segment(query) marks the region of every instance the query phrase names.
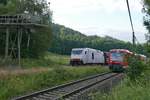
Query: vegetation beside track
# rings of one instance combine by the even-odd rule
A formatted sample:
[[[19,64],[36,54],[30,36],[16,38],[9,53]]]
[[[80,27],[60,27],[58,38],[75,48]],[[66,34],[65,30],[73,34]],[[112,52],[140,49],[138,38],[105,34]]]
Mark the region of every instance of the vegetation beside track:
[[[109,94],[107,93],[101,93],[99,92],[94,94],[93,97],[94,100],[149,100],[150,98],[150,68],[149,69],[150,63],[145,64],[145,63],[142,62],[135,58],[131,58],[130,60],[130,64],[129,64],[130,66],[126,75],[126,78],[122,81],[120,85],[113,89],[112,90]]]
[[[67,56],[60,55],[48,53],[46,57],[37,60],[35,59],[24,59],[24,61],[22,62],[24,70],[28,70],[21,74],[20,73],[20,72],[13,73],[15,74],[10,73],[6,74],[5,75],[1,74],[0,81],[0,100],[8,100],[13,97],[21,95],[26,94],[39,90],[54,86],[64,83],[74,80],[82,78],[88,76],[96,74],[103,73],[108,71],[108,68],[100,66],[101,65],[85,66],[73,67],[68,65],[69,59],[69,57]],[[42,68],[42,70],[43,71],[35,71],[36,67],[38,69]],[[47,69],[48,70],[44,70],[43,68]],[[27,71],[31,69],[31,71]],[[33,69],[33,73],[32,71]]]
[[[41,57],[38,59],[23,59],[22,63],[22,67],[25,68],[30,68],[41,67],[45,67],[54,68],[60,66],[58,65],[64,66],[68,66],[69,64],[70,56],[56,54],[48,52],[47,53],[46,51],[45,56]]]
[[[132,83],[127,79],[126,80],[122,82],[119,86],[113,89],[110,94],[106,94],[98,93],[94,94],[93,97],[94,99],[92,100],[149,100],[150,98],[150,81],[143,81],[145,85],[141,84],[141,81],[138,82],[138,84],[134,84]]]

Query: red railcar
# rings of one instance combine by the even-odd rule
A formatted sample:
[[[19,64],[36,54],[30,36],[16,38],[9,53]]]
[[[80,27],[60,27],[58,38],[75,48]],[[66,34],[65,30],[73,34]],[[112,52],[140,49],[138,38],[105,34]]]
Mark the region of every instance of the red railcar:
[[[128,57],[134,54],[128,50],[124,49],[112,49],[111,51],[110,49],[109,58],[109,68],[113,71],[122,71],[128,67]]]

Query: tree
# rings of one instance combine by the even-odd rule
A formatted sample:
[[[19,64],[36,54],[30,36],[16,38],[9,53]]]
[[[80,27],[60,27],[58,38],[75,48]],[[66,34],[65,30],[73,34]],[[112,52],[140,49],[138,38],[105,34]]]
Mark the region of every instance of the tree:
[[[146,34],[147,46],[149,46],[150,44],[150,0],[143,0],[143,5],[144,3],[143,7],[143,11],[146,15],[144,17],[144,24],[146,27],[146,28],[148,31],[147,36]],[[150,52],[150,47],[147,47],[148,52]]]
[[[121,49],[128,49],[132,51],[134,49],[131,43],[118,40],[109,36],[104,37],[94,36],[89,36],[83,35],[83,34],[79,32],[66,27],[61,25],[56,24],[52,24],[53,38],[51,43],[52,43],[50,48],[48,49],[52,52],[62,54],[66,54],[70,55],[72,48],[84,48],[86,47],[98,49],[104,51],[110,51],[108,50],[118,48]],[[145,51],[142,49],[140,49],[144,47],[137,45],[137,53],[145,54]]]
[[[144,6],[143,11],[146,15],[144,17],[144,24],[149,32],[150,32],[150,0],[144,0],[144,2],[143,0],[144,4],[143,8]]]
[[[1,4],[6,5],[7,4],[7,0],[1,0],[0,3]]]
[[[23,34],[23,38],[21,47],[23,52],[22,52],[21,56],[24,57],[34,57],[36,58],[42,55],[43,55],[44,52],[47,51],[50,45],[51,35],[51,27],[52,13],[49,7],[49,5],[46,0],[1,0],[2,4],[0,4],[0,15],[9,15],[24,14],[28,14],[32,16],[40,17],[41,18],[43,23],[41,24],[45,24],[49,26],[48,27],[40,28],[35,28],[30,30],[26,30],[30,33],[31,37],[31,39],[29,48],[30,49],[26,48],[27,39],[29,37]],[[5,37],[4,39],[5,36],[3,36],[3,38],[1,38],[0,39],[0,41],[4,41]],[[3,49],[0,49],[0,54],[5,54],[1,51],[3,51]],[[4,45],[0,45],[0,48],[5,48]],[[16,35],[16,32],[15,32],[11,35]],[[5,35],[6,34],[0,34],[0,37],[3,35]],[[34,32],[32,31],[33,29],[34,31]]]

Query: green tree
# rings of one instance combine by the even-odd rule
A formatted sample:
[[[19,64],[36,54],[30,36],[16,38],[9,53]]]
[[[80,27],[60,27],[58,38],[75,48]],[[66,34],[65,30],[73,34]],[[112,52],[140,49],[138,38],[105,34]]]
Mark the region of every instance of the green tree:
[[[52,24],[53,37],[51,47],[48,49],[52,52],[63,54],[68,54],[68,56],[71,52],[72,48],[82,48],[86,47],[98,49],[104,51],[110,51],[108,50],[116,48],[123,49],[128,49],[132,51],[133,49],[133,47],[131,43],[118,40],[109,36],[104,37],[94,36],[89,36],[83,35],[83,34],[79,32],[66,27],[61,25],[56,24]],[[141,48],[143,48],[143,46],[137,45],[137,52],[140,53],[145,54],[145,51]]]
[[[36,57],[36,58],[40,56],[46,51],[47,51],[50,45],[51,35],[51,25],[52,13],[49,7],[49,5],[46,0],[2,0],[0,6],[0,15],[7,15],[24,14],[29,14],[29,15],[41,18],[43,23],[41,24],[45,24],[49,26],[47,27],[39,28],[34,28],[28,31],[29,30],[27,30],[30,34],[31,35],[31,39],[29,48],[26,47],[27,41],[28,36],[27,36],[23,34],[23,39],[21,47],[22,47],[22,51],[23,51],[21,55],[23,57]],[[5,37],[5,34],[0,34],[0,37],[4,37],[2,38],[0,38],[1,43],[3,44],[2,41],[4,41]],[[0,48],[5,48],[4,45],[0,45]],[[4,49],[0,49],[1,50],[0,53],[3,54],[5,54],[2,52],[3,50]],[[12,35],[16,36],[16,32],[12,32],[14,33]],[[34,32],[32,31],[33,29],[34,31]]]
[[[7,0],[1,0],[0,3],[1,4],[6,5],[7,4]]]
[[[129,68],[127,70],[127,75],[130,79],[131,81],[135,81],[142,77],[143,76],[143,72],[144,74],[147,69],[147,67],[146,63],[140,60],[140,57],[136,56],[133,56],[129,58]]]
[[[147,36],[146,34],[147,43],[148,45],[146,46],[149,46],[150,44],[150,0],[143,0],[143,5],[144,3],[143,7],[143,11],[146,15],[144,17],[144,24],[148,31]],[[148,47],[147,48],[148,52],[150,52],[150,47]]]

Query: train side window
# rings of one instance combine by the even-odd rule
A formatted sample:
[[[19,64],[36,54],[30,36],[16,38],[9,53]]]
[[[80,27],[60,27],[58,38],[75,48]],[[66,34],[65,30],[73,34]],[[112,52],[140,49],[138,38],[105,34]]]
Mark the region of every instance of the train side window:
[[[92,58],[94,61],[94,53],[92,53]]]

